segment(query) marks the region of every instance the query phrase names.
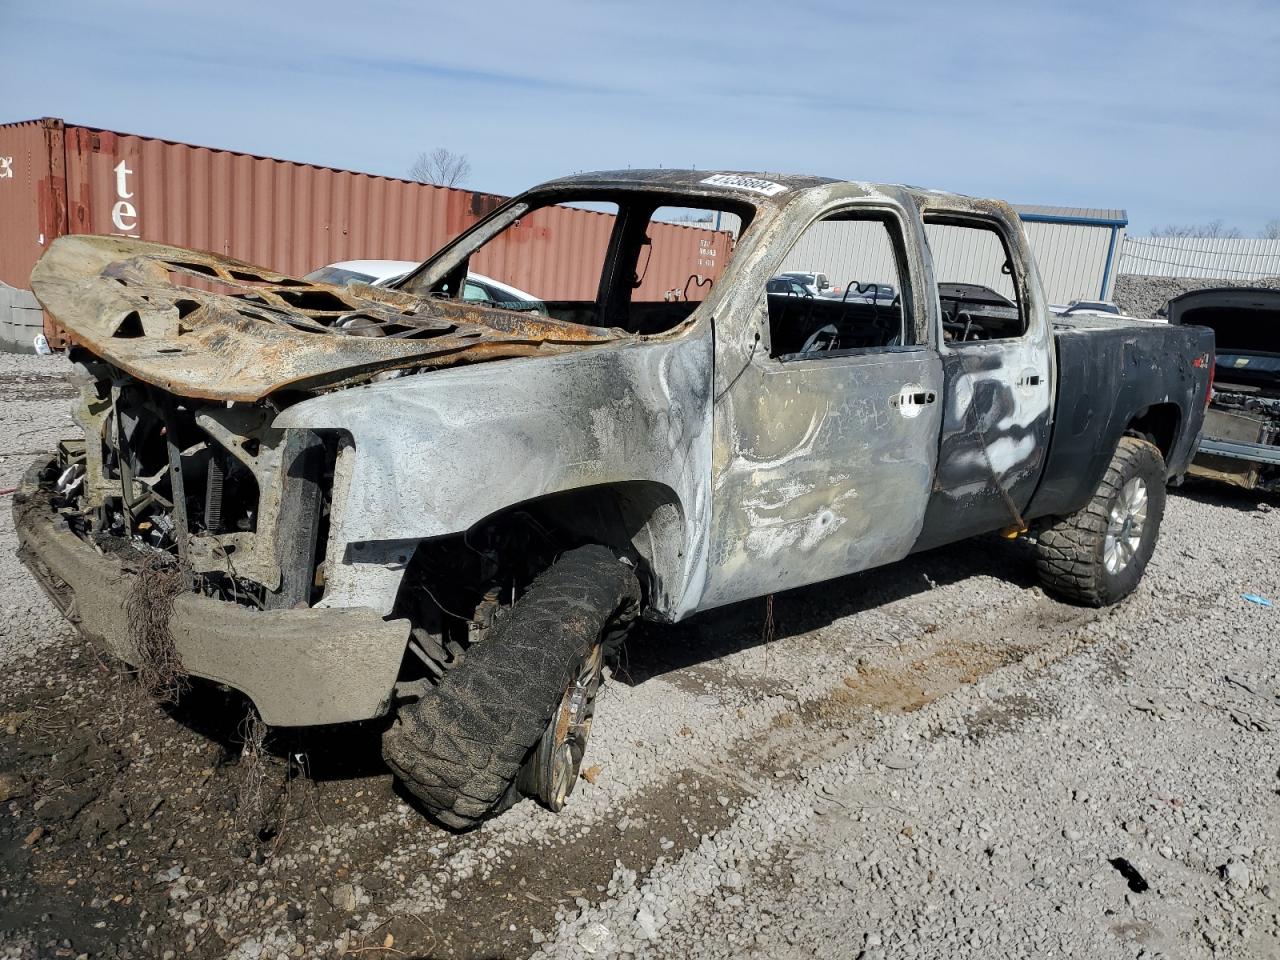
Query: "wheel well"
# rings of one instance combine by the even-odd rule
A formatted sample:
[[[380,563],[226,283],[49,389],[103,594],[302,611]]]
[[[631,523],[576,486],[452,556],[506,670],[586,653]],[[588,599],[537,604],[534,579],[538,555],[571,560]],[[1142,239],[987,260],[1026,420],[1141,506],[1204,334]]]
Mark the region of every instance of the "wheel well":
[[[565,540],[567,547],[593,542],[605,545],[636,560],[644,589],[646,605],[663,607],[678,598],[668,595],[677,589],[684,550],[684,513],[678,495],[667,485],[650,481],[629,481],[575,489],[548,495],[507,508],[475,525],[475,530],[519,514],[532,516]]]
[[[398,689],[403,695],[419,695],[423,683],[434,683],[461,660],[469,646],[485,635],[504,615],[504,610],[562,555],[581,546],[600,545],[633,562],[642,590],[641,605],[661,617],[679,601],[685,546],[684,516],[676,492],[660,483],[636,481],[601,485],[561,492],[512,505],[490,515],[463,532],[419,541],[404,569],[392,612],[414,625]]]
[[[1124,431],[1126,435],[1141,437],[1150,441],[1157,446],[1167,463],[1177,439],[1182,417],[1180,408],[1175,403],[1158,403],[1147,408],[1131,420]]]
[[[558,492],[509,506],[478,521],[465,532],[420,542],[410,568],[432,557],[436,566],[449,566],[452,576],[482,576],[474,567],[484,570],[486,579],[501,569],[516,581],[526,581],[550,564],[560,552],[590,543],[601,544],[634,561],[644,590],[644,606],[661,612],[677,603],[685,552],[684,512],[676,492],[662,483],[631,480]]]

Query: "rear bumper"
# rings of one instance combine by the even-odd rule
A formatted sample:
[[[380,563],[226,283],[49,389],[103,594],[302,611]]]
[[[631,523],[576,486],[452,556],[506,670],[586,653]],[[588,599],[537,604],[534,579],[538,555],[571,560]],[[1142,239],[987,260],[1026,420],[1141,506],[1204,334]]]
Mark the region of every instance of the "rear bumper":
[[[225,684],[247,694],[266,723],[278,726],[305,726],[359,721],[385,714],[410,631],[406,621],[386,621],[370,608],[334,608],[261,611],[188,592],[176,598],[169,630],[185,672]],[[72,624],[127,664],[137,660],[129,635],[125,604],[137,576],[119,558],[102,554],[72,532],[53,508],[46,484],[52,462],[43,459],[31,465],[14,495],[13,507],[20,557]]]
[[[1237,440],[1206,438],[1201,439],[1199,446],[1199,453],[1234,459],[1245,460],[1261,464],[1280,466],[1280,446]]]

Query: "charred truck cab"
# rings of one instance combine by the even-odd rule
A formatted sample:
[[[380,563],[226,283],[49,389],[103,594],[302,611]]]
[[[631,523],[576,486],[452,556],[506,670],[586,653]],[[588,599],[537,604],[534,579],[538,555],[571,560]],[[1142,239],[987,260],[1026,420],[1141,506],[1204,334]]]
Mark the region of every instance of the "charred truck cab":
[[[627,170],[555,180],[507,202],[391,288],[313,284],[219,256],[113,237],[60,237],[33,271],[33,290],[73,343],[80,435],[31,467],[13,504],[23,557],[71,621],[131,665],[166,644],[183,671],[243,690],[269,725],[302,726],[386,718],[385,760],[442,823],[467,828],[526,794],[557,810],[567,801],[586,747],[603,663],[638,616],[669,623],[718,605],[845,575],[976,533],[998,530],[1033,535],[1046,586],[1079,603],[1111,604],[1134,589],[1156,542],[1166,481],[1185,472],[1200,427],[1213,341],[1206,331],[1092,318],[1052,321],[1020,223],[1007,204],[903,187],[762,174]],[[458,296],[472,267],[528,289],[530,278],[503,274],[499,243],[511,235],[546,244],[547,277],[574,276],[576,283],[537,291],[549,314],[535,317]],[[846,289],[838,300],[767,292],[789,251],[818,234],[842,256],[814,263]],[[538,211],[569,203],[610,214],[599,251],[560,257]],[[690,208],[734,224],[695,265],[671,261],[649,224],[680,221]],[[129,613],[158,572],[177,585],[167,623]],[[870,284],[898,291],[892,302],[855,293]],[[990,261],[985,275],[965,274],[975,250]]]

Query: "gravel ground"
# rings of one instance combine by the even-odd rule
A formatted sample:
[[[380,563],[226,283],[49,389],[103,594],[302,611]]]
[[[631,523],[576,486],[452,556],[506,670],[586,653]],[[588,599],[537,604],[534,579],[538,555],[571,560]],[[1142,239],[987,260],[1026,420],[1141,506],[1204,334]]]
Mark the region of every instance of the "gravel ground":
[[[1026,545],[986,538],[774,599],[770,630],[763,600],[633,636],[600,701],[583,781],[559,817],[526,802],[466,836],[434,828],[398,793],[376,756],[376,728],[256,737],[237,698],[197,685],[175,707],[152,704],[63,622],[14,560],[11,518],[0,514],[0,957],[151,956],[706,957],[1271,957],[1280,955],[1280,664],[1276,639],[1280,602],[1276,503],[1200,486],[1172,494],[1160,547],[1137,595],[1101,613],[1055,603],[1035,588]],[[57,359],[0,357],[0,488],[12,487],[30,457],[70,434],[64,365]],[[1270,609],[1243,600],[1243,592],[1278,600]]]

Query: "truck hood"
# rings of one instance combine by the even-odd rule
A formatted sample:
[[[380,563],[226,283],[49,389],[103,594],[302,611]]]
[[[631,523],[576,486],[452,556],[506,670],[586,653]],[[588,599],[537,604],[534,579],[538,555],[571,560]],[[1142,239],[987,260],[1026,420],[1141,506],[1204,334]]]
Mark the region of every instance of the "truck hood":
[[[292,278],[224,256],[119,237],[71,235],[56,239],[32,271],[31,284],[37,299],[70,340],[135,377],[182,396],[212,400],[254,401],[283,388],[315,390],[358,382],[384,370],[447,366],[563,352],[632,337],[623,330],[592,327],[469,303],[428,298],[362,284],[340,287]]]

